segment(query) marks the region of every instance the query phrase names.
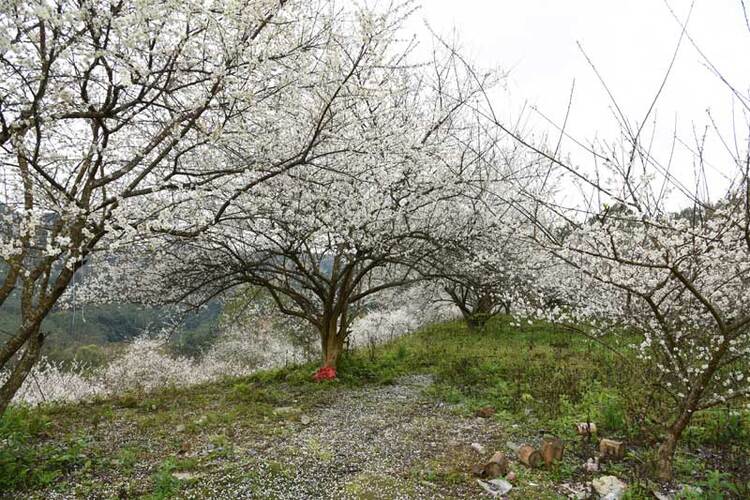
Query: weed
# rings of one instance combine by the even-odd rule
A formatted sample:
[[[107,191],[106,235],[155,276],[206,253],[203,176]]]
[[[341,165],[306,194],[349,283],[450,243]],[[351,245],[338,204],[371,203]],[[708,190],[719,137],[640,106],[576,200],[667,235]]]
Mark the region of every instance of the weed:
[[[135,447],[131,446],[127,446],[122,448],[118,451],[114,462],[120,467],[122,471],[128,474],[132,473],[136,463],[138,462],[139,450]]]
[[[736,498],[739,494],[738,488],[730,479],[730,475],[726,473],[717,470],[713,470],[708,472],[705,479],[698,484],[702,490],[703,499],[712,500],[722,500],[726,498]]]
[[[173,498],[179,489],[180,485],[180,481],[174,477],[173,472],[177,469],[177,464],[173,458],[166,458],[162,463],[156,472],[152,477],[153,485],[153,493],[148,497],[152,500],[163,500]]]

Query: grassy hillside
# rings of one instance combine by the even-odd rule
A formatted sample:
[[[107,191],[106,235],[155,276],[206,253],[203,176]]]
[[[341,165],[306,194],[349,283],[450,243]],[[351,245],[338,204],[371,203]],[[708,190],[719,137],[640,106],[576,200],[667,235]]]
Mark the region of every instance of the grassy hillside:
[[[311,498],[464,498],[483,494],[470,473],[471,466],[481,463],[496,449],[513,457],[512,448],[524,442],[538,444],[541,430],[557,434],[567,443],[563,462],[547,469],[529,470],[513,461],[516,477],[510,498],[559,498],[601,474],[615,475],[629,483],[629,498],[652,498],[653,485],[648,478],[655,445],[644,424],[661,410],[646,381],[635,378],[631,357],[620,357],[596,343],[542,326],[511,327],[504,318],[492,323],[485,332],[469,332],[459,322],[436,325],[376,349],[353,352],[342,361],[337,382],[316,384],[309,380],[315,366],[299,366],[182,390],[168,389],[152,394],[127,394],[114,400],[30,410],[14,409],[0,422],[0,491],[17,498],[47,498],[56,494],[91,497],[202,498],[212,497]],[[750,430],[750,414],[724,409],[698,416],[677,456],[677,484],[685,483],[703,488],[699,498],[741,498],[748,495]],[[585,473],[581,465],[595,453],[595,444],[576,438],[572,424],[588,419],[597,423],[602,436],[625,440],[629,448],[624,460],[603,464],[600,473]],[[476,411],[489,406],[497,411],[489,418],[477,418]],[[482,456],[470,447],[476,441],[487,449]]]

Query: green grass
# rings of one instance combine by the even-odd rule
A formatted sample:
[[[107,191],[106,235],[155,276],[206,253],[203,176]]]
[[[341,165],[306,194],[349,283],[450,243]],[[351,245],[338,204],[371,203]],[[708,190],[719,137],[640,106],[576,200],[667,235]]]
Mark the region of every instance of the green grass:
[[[540,498],[555,497],[549,485],[582,480],[582,464],[593,452],[596,444],[579,441],[572,425],[588,419],[596,422],[603,436],[626,439],[629,451],[624,461],[607,465],[607,470],[632,484],[628,498],[648,498],[655,443],[647,425],[664,412],[664,402],[655,397],[647,377],[640,379],[635,357],[619,356],[590,340],[568,334],[544,324],[511,327],[504,317],[492,321],[483,332],[470,331],[460,322],[437,324],[383,346],[348,353],[340,362],[337,381],[314,384],[310,378],[317,364],[281,368],[247,377],[180,389],[172,388],[149,394],[131,393],[112,399],[74,405],[48,406],[33,410],[14,408],[0,419],[0,491],[31,491],[47,488],[69,493],[71,484],[78,485],[76,495],[95,496],[111,482],[119,481],[118,491],[133,497],[168,498],[178,495],[183,482],[173,476],[176,471],[216,474],[216,467],[233,467],[249,471],[240,451],[233,448],[234,436],[259,436],[272,441],[290,430],[280,423],[300,417],[274,413],[274,408],[291,406],[305,413],[330,403],[342,392],[364,386],[393,384],[400,376],[421,373],[433,375],[435,383],[427,389],[429,397],[453,405],[453,411],[472,419],[477,409],[490,406],[496,410],[494,417],[507,431],[506,440],[534,440],[542,430],[559,435],[567,444],[564,462],[543,470],[518,469],[520,483],[535,483],[535,489],[524,488],[525,494]],[[734,408],[697,414],[674,464],[680,481],[699,485],[716,498],[748,494],[750,431],[750,413]],[[450,485],[472,480],[466,474],[465,459],[440,456],[405,474],[417,480]],[[112,442],[112,427],[126,426],[133,429],[128,442]],[[199,446],[210,446],[211,452],[198,460],[186,461],[182,456]],[[323,463],[330,452],[313,441],[309,445]],[[367,498],[368,490],[357,480],[349,488]],[[130,480],[136,475],[147,480]]]
[[[570,436],[575,422],[594,420],[603,431],[621,435],[633,434],[633,413],[639,410],[648,389],[636,375],[639,371],[633,369],[635,358],[624,358],[602,348],[592,341],[556,330],[548,325],[541,324],[519,328],[509,326],[507,321],[497,320],[490,323],[484,332],[471,332],[460,321],[435,325],[378,349],[374,357],[365,352],[358,352],[345,358],[339,370],[342,383],[353,385],[364,383],[388,383],[400,375],[417,372],[432,373],[437,383],[430,389],[435,397],[451,403],[460,403],[469,414],[487,405],[496,408],[499,418],[523,415],[548,430]],[[289,373],[283,376],[296,378],[296,374]]]
[[[43,486],[51,483],[60,476],[75,468],[85,468],[91,464],[84,451],[88,443],[82,435],[67,434],[56,440],[46,440],[51,424],[50,420],[41,412],[33,412],[25,408],[16,408],[10,407],[0,419],[0,491],[11,491],[15,489]]]

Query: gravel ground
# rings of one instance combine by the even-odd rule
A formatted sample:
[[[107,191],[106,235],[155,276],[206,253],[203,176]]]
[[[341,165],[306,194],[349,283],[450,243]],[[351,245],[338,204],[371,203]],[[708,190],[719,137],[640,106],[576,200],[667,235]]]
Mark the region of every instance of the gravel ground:
[[[243,451],[252,465],[220,475],[213,474],[195,478],[185,493],[188,498],[326,498],[469,498],[480,495],[479,487],[460,474],[479,458],[470,446],[472,442],[488,443],[500,437],[500,429],[489,419],[459,417],[450,406],[432,401],[422,396],[422,390],[432,383],[428,376],[411,376],[398,380],[395,385],[346,391],[330,405],[294,418],[294,430],[281,439],[260,443]]]
[[[392,385],[357,388],[336,388],[323,400],[304,409],[292,406],[275,408],[273,417],[228,416],[225,424],[202,427],[206,418],[198,407],[175,416],[159,425],[143,428],[144,419],[161,417],[160,409],[147,410],[136,423],[123,408],[91,429],[90,439],[100,447],[98,465],[88,470],[73,471],[42,491],[29,492],[14,498],[55,499],[84,498],[144,498],[233,499],[237,498],[316,499],[397,499],[476,498],[487,496],[467,473],[472,466],[488,458],[494,450],[507,449],[507,434],[495,420],[468,416],[457,408],[425,395],[424,391],[433,383],[429,376],[413,375],[396,380]],[[119,458],[126,447],[141,450],[150,458],[137,460],[127,469]],[[477,441],[486,447],[485,456],[480,456],[470,445]],[[175,460],[175,468],[163,472],[164,460]],[[167,492],[159,489],[166,476]]]

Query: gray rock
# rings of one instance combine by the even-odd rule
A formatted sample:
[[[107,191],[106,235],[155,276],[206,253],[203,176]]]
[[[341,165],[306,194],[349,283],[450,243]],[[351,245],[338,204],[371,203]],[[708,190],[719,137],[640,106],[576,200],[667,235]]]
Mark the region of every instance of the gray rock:
[[[563,483],[559,486],[564,490],[566,496],[571,499],[578,500],[584,500],[590,498],[590,489],[587,485],[583,484],[575,484]]]
[[[471,448],[481,455],[485,453],[485,447],[479,443],[474,442],[474,443],[471,444]]]
[[[299,408],[291,406],[286,406],[284,407],[278,407],[273,410],[273,414],[276,415],[291,415],[302,412]]]
[[[306,415],[302,415],[300,418],[300,423],[304,425],[309,425],[311,422],[312,421],[310,417]]]
[[[189,472],[175,472],[171,474],[175,479],[182,480],[190,480],[195,478],[196,474]]]
[[[624,494],[627,487],[626,483],[614,476],[602,476],[593,480],[592,483],[593,488],[602,500],[618,500],[623,497]]]
[[[477,480],[477,483],[488,493],[493,496],[501,496],[507,494],[511,490],[513,486],[508,481],[501,479],[492,479],[494,480],[487,481]]]
[[[652,492],[654,496],[657,500],[674,500],[674,495],[657,491],[652,491]]]

